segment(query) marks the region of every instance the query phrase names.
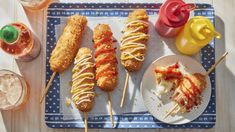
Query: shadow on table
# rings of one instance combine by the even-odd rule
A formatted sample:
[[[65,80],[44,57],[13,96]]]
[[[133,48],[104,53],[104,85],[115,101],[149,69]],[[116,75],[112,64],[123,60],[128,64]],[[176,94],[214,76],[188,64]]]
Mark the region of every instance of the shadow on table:
[[[218,65],[216,69],[216,100],[217,110],[216,108],[217,114],[217,122],[215,127],[220,127],[222,128],[227,127],[229,128],[231,124],[227,123],[223,123],[228,121],[231,117],[229,117],[229,114],[225,114],[225,113],[229,113],[230,110],[228,109],[230,108],[232,104],[228,104],[228,102],[233,103],[232,100],[234,100],[234,95],[235,91],[234,87],[235,77],[235,72],[234,74],[230,68],[233,66],[229,66],[226,64],[230,64],[228,62],[229,59],[231,62],[231,57],[235,57],[234,56],[232,52],[229,52],[227,56],[225,61],[221,62],[222,63]],[[217,31],[221,33],[222,37],[221,39],[216,39],[215,45],[216,49],[216,58],[218,58],[227,50],[229,50],[229,45],[227,41],[226,43],[226,37],[228,37],[229,36],[225,34],[225,24],[223,20],[218,16],[216,16],[215,19],[216,27]]]

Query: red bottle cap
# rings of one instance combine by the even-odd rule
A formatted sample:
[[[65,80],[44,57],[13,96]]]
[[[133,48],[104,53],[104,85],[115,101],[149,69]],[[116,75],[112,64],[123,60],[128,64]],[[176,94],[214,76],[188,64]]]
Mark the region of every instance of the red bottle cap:
[[[187,21],[189,19],[190,11],[194,10],[196,7],[196,5],[194,4],[187,4],[185,3],[181,0],[168,0],[162,5],[160,15],[162,20],[167,26],[172,27],[179,27],[184,25]]]

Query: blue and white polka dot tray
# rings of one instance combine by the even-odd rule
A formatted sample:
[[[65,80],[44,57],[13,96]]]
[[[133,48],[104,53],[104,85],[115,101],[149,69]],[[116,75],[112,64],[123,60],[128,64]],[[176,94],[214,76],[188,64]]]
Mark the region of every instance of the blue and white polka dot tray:
[[[52,74],[49,65],[49,60],[50,54],[55,45],[56,41],[56,26],[61,25],[61,18],[65,18],[69,16],[77,13],[89,17],[126,17],[131,10],[141,8],[145,8],[149,14],[157,14],[159,10],[160,4],[124,4],[120,3],[106,4],[84,3],[80,4],[76,3],[55,3],[49,6],[47,17],[47,31],[46,62],[46,80],[47,82]],[[156,119],[146,111],[138,112],[134,112],[122,114],[118,114],[114,115],[114,119],[116,123],[115,128],[210,128],[214,126],[216,120],[215,101],[215,72],[209,75],[211,80],[212,86],[212,93],[211,98],[209,104],[207,108],[202,115],[195,120],[187,124],[183,125],[171,125],[165,124],[161,122]],[[48,126],[54,128],[84,128],[83,119],[67,119],[64,114],[61,110],[61,99],[60,80],[60,76],[61,75],[57,74],[48,93],[46,97],[45,116],[45,121]],[[215,58],[214,41],[209,44],[209,45],[202,49],[200,58],[203,66],[207,69],[215,62]],[[109,117],[109,115],[97,115],[88,118],[88,128],[111,128]],[[195,15],[201,15],[209,18],[214,24],[214,10],[212,6],[208,4],[197,4],[198,8],[194,11]]]

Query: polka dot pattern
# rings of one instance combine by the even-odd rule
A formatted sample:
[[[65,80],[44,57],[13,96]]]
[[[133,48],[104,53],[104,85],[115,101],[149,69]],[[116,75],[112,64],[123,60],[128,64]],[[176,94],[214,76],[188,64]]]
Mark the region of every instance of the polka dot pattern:
[[[161,4],[129,4],[131,3],[110,4],[82,3],[84,4],[70,3],[55,3],[51,4],[48,10],[47,25],[46,55],[46,81],[47,83],[52,73],[51,69],[50,71],[49,60],[50,54],[54,47],[56,43],[55,30],[55,25],[60,24],[60,17],[67,17],[74,14],[79,14],[91,17],[103,16],[110,17],[126,17],[132,9],[145,8],[149,15],[156,14],[158,13]],[[210,76],[212,88],[212,92],[211,99],[207,108],[202,115],[192,122],[187,124],[181,125],[169,125],[161,122],[156,119],[150,114],[148,112],[128,113],[120,115],[114,115],[115,122],[117,122],[115,128],[210,128],[214,126],[216,120],[215,101],[215,71]],[[64,114],[60,110],[60,103],[62,103],[60,100],[60,77],[57,73],[46,98],[45,115],[45,121],[48,126],[54,128],[84,128],[84,124],[83,119],[74,119],[66,120],[63,118]],[[205,47],[201,51],[201,61],[203,66],[207,69],[215,62],[215,58],[214,41]],[[88,120],[89,124],[88,125],[89,128],[111,128],[111,124],[109,119],[109,115],[105,115],[101,116],[98,115],[93,117],[89,117]],[[208,17],[214,24],[214,9],[208,4],[197,4],[198,8],[195,12],[195,15],[201,15]],[[93,10],[98,9],[100,10]]]

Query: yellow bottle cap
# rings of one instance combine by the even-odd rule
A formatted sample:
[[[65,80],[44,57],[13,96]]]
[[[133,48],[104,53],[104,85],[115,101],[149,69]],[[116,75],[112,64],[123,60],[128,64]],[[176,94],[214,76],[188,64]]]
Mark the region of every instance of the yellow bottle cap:
[[[197,16],[193,18],[192,17],[193,21],[190,26],[191,26],[190,29],[191,32],[193,37],[196,38],[194,39],[200,42],[197,44],[203,45],[201,46],[208,44],[214,37],[219,38],[221,38],[220,32],[219,34],[217,31],[216,32],[213,25],[210,20],[202,16]]]
[[[221,34],[216,31],[212,29],[207,26],[206,26],[202,28],[201,31],[203,34],[207,35],[211,35],[212,33],[213,37],[220,39],[221,38]]]

